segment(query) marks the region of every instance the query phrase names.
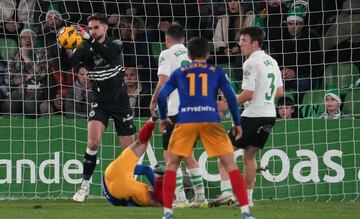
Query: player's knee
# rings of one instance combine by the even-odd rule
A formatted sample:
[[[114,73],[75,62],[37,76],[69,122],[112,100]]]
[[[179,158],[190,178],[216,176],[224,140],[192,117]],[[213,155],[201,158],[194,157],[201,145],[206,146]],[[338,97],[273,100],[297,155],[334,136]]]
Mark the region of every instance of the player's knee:
[[[174,157],[169,157],[167,164],[167,170],[170,170],[177,171],[177,170],[179,166],[180,160]]]
[[[195,156],[191,156],[185,159],[186,166],[190,169],[194,168],[198,168],[199,166],[199,165],[195,158],[193,157]]]
[[[94,151],[98,150],[100,142],[101,141],[95,140],[90,139],[88,142],[88,145],[87,145],[90,150]]]
[[[238,169],[235,162],[233,158],[232,159],[228,157],[220,157],[220,161],[223,167],[226,171],[226,172],[230,172],[236,169]]]

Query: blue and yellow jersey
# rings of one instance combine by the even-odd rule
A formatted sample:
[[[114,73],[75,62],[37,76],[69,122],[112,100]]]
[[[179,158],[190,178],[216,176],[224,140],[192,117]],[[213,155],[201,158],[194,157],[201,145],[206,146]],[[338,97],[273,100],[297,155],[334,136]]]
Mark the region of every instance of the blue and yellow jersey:
[[[177,123],[179,124],[183,123],[204,122],[220,122],[220,117],[217,108],[216,100],[219,89],[223,92],[228,101],[230,110],[234,120],[234,125],[240,125],[240,117],[236,100],[236,97],[232,89],[224,71],[221,68],[214,65],[203,62],[193,62],[177,69],[173,72],[168,80],[160,91],[158,100],[161,119],[165,119],[167,114],[167,98],[173,90],[178,89],[180,102],[178,118]]]

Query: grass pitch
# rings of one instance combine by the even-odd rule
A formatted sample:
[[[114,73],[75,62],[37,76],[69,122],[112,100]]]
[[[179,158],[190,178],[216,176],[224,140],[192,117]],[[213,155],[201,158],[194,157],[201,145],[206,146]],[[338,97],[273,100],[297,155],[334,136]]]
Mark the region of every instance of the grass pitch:
[[[0,201],[0,218],[5,219],[63,219],[67,218],[72,219],[93,219],[91,218],[112,219],[118,218],[125,219],[160,219],[162,215],[162,208],[138,207],[117,207],[110,205],[106,200],[90,200],[80,204],[69,200],[19,200],[15,201]],[[257,219],[351,219],[360,219],[360,202],[298,202],[276,201],[260,201],[255,203],[254,214]],[[204,209],[175,209],[175,219],[230,219],[241,218],[240,210],[223,206],[223,207]]]

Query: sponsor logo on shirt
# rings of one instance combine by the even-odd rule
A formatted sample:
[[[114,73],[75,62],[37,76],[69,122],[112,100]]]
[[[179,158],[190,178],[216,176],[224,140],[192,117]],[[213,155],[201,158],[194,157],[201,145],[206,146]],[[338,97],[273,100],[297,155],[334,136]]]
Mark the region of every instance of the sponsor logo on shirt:
[[[181,110],[182,113],[187,112],[216,112],[216,109],[214,107],[206,106],[196,106],[194,107],[182,107]]]

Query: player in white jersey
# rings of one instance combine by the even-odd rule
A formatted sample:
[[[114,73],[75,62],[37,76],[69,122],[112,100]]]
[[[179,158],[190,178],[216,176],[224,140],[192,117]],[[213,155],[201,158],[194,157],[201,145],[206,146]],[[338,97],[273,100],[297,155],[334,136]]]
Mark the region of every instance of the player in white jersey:
[[[240,46],[242,53],[246,59],[243,65],[243,79],[242,88],[243,90],[237,99],[239,105],[244,105],[245,109],[242,114],[241,119],[241,124],[243,131],[243,136],[236,142],[233,136],[229,133],[231,139],[235,147],[244,149],[243,158],[245,178],[248,194],[249,202],[249,206],[253,207],[252,196],[256,178],[257,163],[256,160],[256,154],[258,150],[263,148],[272,129],[275,123],[276,119],[275,98],[283,95],[283,83],[281,77],[281,73],[277,61],[260,49],[263,42],[264,35],[261,29],[257,27],[247,27],[240,30]],[[221,186],[226,187],[227,186],[231,188],[227,183],[228,176],[220,168],[222,179]],[[219,110],[223,110],[227,109],[227,105],[224,101],[218,103]],[[224,201],[224,198],[232,196],[226,194],[221,197],[220,201]],[[226,191],[227,188],[221,188]],[[221,203],[214,203],[216,205]]]
[[[151,101],[150,108],[151,112],[155,111],[157,104],[157,100],[158,94],[165,83],[173,72],[175,70],[183,65],[189,64],[190,62],[187,49],[184,45],[185,38],[184,37],[184,30],[180,25],[173,23],[168,29],[166,33],[166,44],[168,49],[162,51],[159,57],[159,61],[158,74],[159,80]],[[192,203],[189,204],[184,191],[183,184],[183,178],[181,168],[177,171],[177,177],[175,194],[176,198],[174,202],[174,207],[207,207],[208,203],[205,197],[204,186],[202,178],[202,173],[199,165],[193,155],[185,160],[186,165],[189,170],[190,178],[194,188],[195,194],[195,198]],[[179,106],[179,98],[178,91],[176,90],[169,96],[168,105],[168,116],[175,125]],[[163,136],[164,161],[167,162],[167,150],[170,137],[175,126],[173,125],[167,127],[166,131]]]

